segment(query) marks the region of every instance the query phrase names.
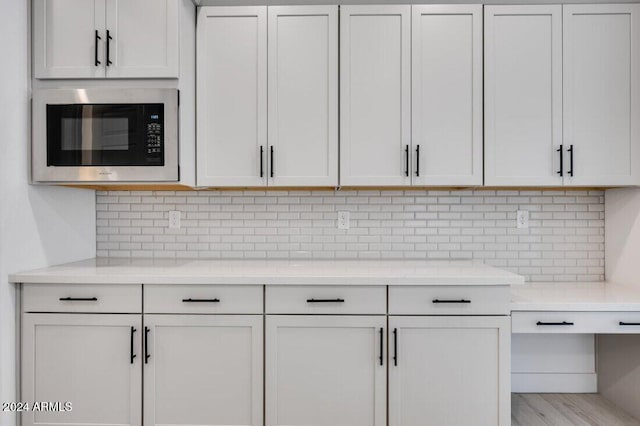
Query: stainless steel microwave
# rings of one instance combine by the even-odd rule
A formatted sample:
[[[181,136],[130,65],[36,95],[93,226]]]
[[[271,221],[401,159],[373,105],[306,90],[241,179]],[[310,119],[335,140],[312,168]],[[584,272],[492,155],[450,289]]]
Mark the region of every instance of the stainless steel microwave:
[[[174,182],[179,180],[178,156],[178,91],[174,89],[125,89],[93,88],[89,89],[50,89],[36,91],[33,96],[32,161],[33,182]]]

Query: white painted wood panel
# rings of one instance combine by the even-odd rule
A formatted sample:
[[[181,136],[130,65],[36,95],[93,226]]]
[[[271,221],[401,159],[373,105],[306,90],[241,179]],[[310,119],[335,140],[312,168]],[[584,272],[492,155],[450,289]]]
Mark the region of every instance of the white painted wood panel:
[[[411,70],[411,5],[390,6],[380,5],[368,6],[340,6],[340,116],[340,184],[357,186],[376,185],[407,185],[411,183],[404,150],[410,148]]]
[[[564,143],[566,148],[573,146],[573,177],[565,177],[565,184],[577,186],[592,185],[640,185],[640,4],[601,4],[597,5],[563,5],[563,13]],[[570,161],[570,154],[565,154],[565,161]]]
[[[96,78],[105,77],[105,71],[104,42],[106,38],[105,31],[105,0],[39,0],[33,2],[33,70],[35,78]],[[95,65],[95,31],[103,39],[98,41],[98,59],[102,64]]]
[[[338,6],[273,6],[268,8],[268,136],[270,155],[272,150],[269,185],[278,186],[337,186],[338,182]]]
[[[412,181],[414,185],[483,185],[482,134],[483,121],[482,112],[482,65],[483,61],[482,44],[483,35],[482,24],[482,5],[412,5],[412,124],[413,164]]]
[[[397,315],[510,315],[511,290],[509,286],[390,286],[388,290],[389,300],[389,314]]]
[[[140,425],[142,420],[142,378],[141,315],[65,314],[23,314],[22,319],[22,401],[72,401],[72,411],[34,411],[22,414],[22,426],[56,426],[62,424],[72,426],[87,426]],[[131,330],[135,328],[132,345]],[[135,357],[131,361],[131,348]]]
[[[287,425],[330,426],[340,425],[359,426],[386,426],[386,336],[386,316],[266,316],[266,426]],[[385,340],[381,349],[380,334],[381,328]],[[380,365],[380,355],[385,365]]]
[[[265,288],[265,307],[266,313],[286,314],[332,314],[336,315],[349,314],[380,314],[384,315],[387,311],[387,290],[385,286],[334,286],[330,285],[314,286],[270,286]]]
[[[199,7],[197,33],[197,116],[197,186],[266,186],[267,166],[267,11],[266,6],[250,7]],[[262,177],[260,172],[262,155]]]
[[[510,5],[488,6],[484,8],[485,18],[484,59],[485,75],[485,140],[484,151],[485,185],[493,186],[508,185],[560,186],[564,182],[560,173],[560,147],[562,143],[562,5]]]
[[[640,330],[640,312],[590,312],[558,311],[532,312],[512,312],[512,319],[513,333],[536,333],[555,334],[559,333],[578,334],[637,334]]]
[[[177,78],[179,74],[179,17],[178,0],[106,0],[106,28],[112,38],[109,42],[111,65],[105,62],[107,77],[126,78]]]
[[[510,425],[510,334],[509,317],[389,317],[389,426],[459,425]]]
[[[68,284],[23,284],[23,312],[58,312],[81,313],[142,313],[142,285],[96,285],[84,284],[80,285]]]
[[[173,285],[154,285],[150,284],[144,286],[144,305],[145,313],[149,313],[222,314],[263,314],[263,299],[264,290],[262,286],[206,285],[191,285],[187,284]]]
[[[263,315],[145,315],[145,327],[149,328],[148,345],[149,358],[144,367],[144,426],[174,425],[243,426],[258,426],[263,424]]]

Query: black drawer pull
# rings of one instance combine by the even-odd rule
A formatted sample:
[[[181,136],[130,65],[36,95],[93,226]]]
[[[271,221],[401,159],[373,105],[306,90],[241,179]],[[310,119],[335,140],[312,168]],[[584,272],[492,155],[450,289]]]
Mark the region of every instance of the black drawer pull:
[[[622,322],[622,321],[618,323],[620,324],[618,325],[623,326],[640,326],[640,323],[636,323]]]
[[[208,303],[219,303],[220,301],[221,300],[217,298],[211,299],[198,299],[188,298],[186,299],[182,299],[182,302],[189,303],[203,303],[201,302]]]
[[[332,299],[316,299],[312,298],[305,301],[308,303],[343,303],[346,301],[345,300],[340,298]]]
[[[393,332],[394,340],[394,357],[393,355],[394,366],[397,366],[398,364],[398,350],[397,345],[398,339],[397,328],[394,328]]]
[[[61,298],[58,299],[61,301],[96,301],[98,300],[97,297],[83,298],[65,297]]]
[[[562,177],[564,172],[563,167],[563,145],[561,144],[559,148],[555,151],[559,153],[559,160],[560,170],[556,172],[560,177]]]
[[[134,354],[134,334],[137,330],[132,325],[130,335],[130,363],[133,364],[134,362],[134,358],[136,358],[136,354]]]
[[[561,322],[545,322],[539,321],[535,324],[538,326],[572,326],[575,324],[572,322],[563,321]]]
[[[408,177],[409,175],[409,145],[406,145],[405,148],[405,176]]]
[[[461,304],[467,304],[471,303],[471,300],[465,299],[452,300],[448,300],[434,299],[431,303],[438,304],[452,304],[456,303]]]

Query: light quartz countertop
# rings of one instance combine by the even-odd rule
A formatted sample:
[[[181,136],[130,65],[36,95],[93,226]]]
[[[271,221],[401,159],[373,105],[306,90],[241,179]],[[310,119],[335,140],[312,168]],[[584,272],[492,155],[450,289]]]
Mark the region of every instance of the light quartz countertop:
[[[559,283],[528,283],[522,286],[512,287],[512,302],[511,307],[512,311],[640,311],[640,285],[634,286],[610,282],[581,282]]]
[[[519,285],[525,283],[522,276],[477,262],[465,261],[371,260],[205,260],[183,259],[132,259],[96,258],[10,275],[8,281],[16,283],[121,284],[218,284],[285,285]]]

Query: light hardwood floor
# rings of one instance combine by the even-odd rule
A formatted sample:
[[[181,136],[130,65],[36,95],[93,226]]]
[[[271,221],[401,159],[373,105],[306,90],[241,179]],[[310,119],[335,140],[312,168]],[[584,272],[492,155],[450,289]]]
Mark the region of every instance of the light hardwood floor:
[[[635,425],[640,426],[640,421],[626,413],[598,394],[512,394],[512,426],[538,426],[545,425],[562,426],[566,425],[617,426]]]

